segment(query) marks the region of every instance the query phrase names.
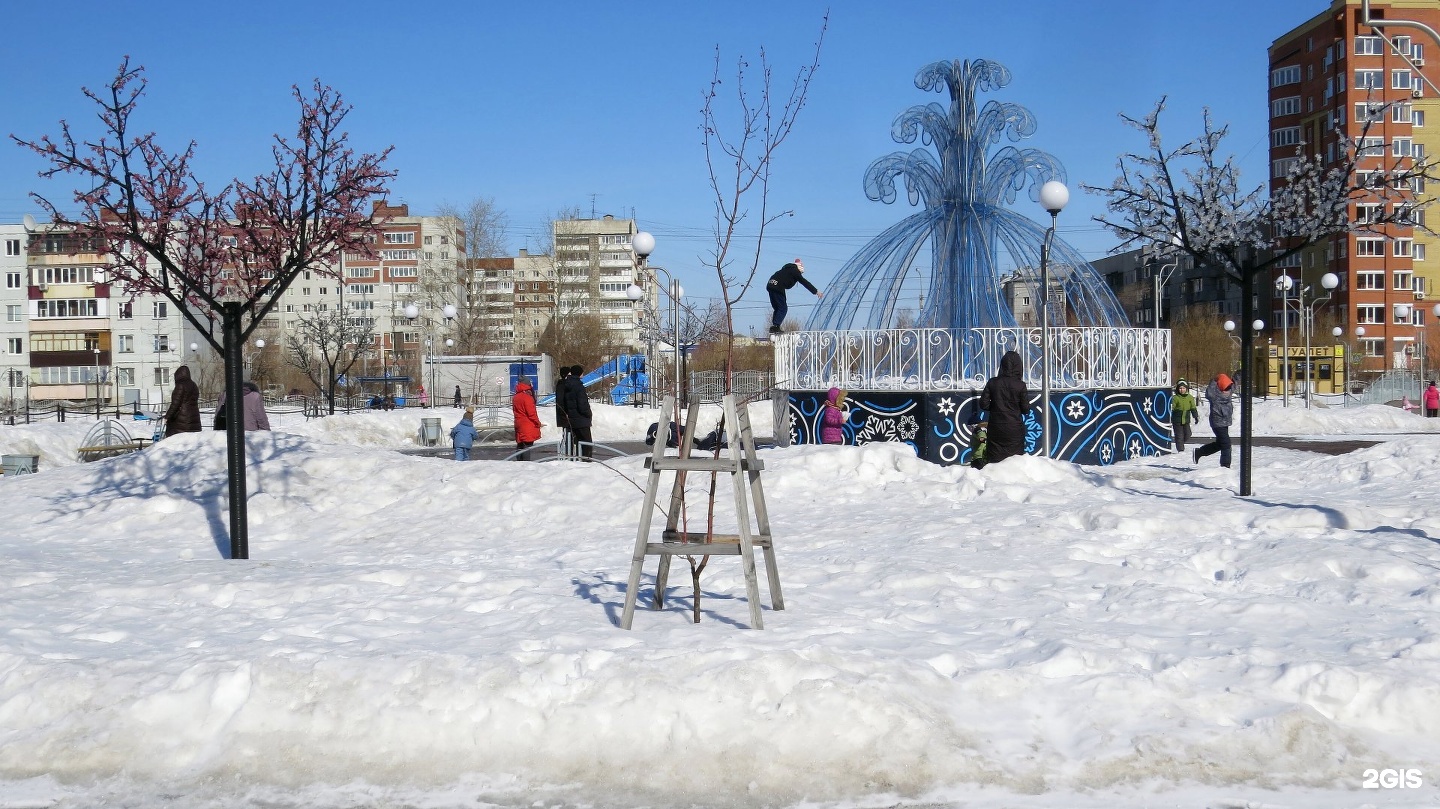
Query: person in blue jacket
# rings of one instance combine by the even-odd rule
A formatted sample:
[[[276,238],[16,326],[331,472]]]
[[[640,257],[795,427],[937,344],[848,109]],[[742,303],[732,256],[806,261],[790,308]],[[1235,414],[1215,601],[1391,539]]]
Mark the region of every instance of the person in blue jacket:
[[[460,422],[451,429],[450,434],[454,447],[454,458],[458,461],[465,461],[469,460],[470,451],[478,434],[473,424],[473,410],[467,408]]]

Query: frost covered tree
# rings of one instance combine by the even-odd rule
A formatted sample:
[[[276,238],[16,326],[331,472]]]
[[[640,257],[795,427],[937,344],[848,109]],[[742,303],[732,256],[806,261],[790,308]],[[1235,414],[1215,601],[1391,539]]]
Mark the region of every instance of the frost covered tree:
[[[231,558],[248,558],[244,449],[240,397],[242,346],[298,275],[308,271],[337,279],[342,250],[371,256],[382,222],[371,220],[371,199],[383,199],[394,173],[384,167],[390,152],[355,154],[343,125],[350,110],[337,91],[316,81],[308,93],[293,87],[300,115],[293,138],[276,135],[270,149],[274,166],[248,180],[235,179],[218,188],[208,187],[194,171],[195,142],[174,153],[162,146],[155,133],[131,122],[147,84],[142,67],[131,67],[128,57],[105,88],[82,92],[98,108],[99,134],[86,138],[61,120],[59,136],[28,140],[11,135],[18,144],[35,152],[47,163],[40,177],[75,176],[74,204],[80,212],[72,217],[39,193],[31,196],[57,227],[77,229],[103,241],[111,259],[110,280],[115,296],[164,295],[225,361]]]
[[[1309,250],[1324,249],[1337,256],[1354,231],[1393,235],[1395,229],[1416,226],[1415,183],[1434,178],[1431,163],[1410,155],[1392,156],[1382,141],[1368,137],[1368,122],[1354,138],[1329,129],[1323,143],[1301,143],[1294,155],[1277,164],[1274,184],[1243,185],[1234,157],[1221,155],[1228,126],[1216,127],[1206,109],[1202,134],[1176,147],[1167,146],[1160,135],[1164,97],[1145,118],[1120,117],[1147,139],[1146,150],[1122,155],[1118,162],[1119,174],[1109,187],[1086,187],[1107,199],[1108,214],[1094,218],[1123,240],[1116,251],[1148,247],[1162,260],[1180,254],[1190,256],[1197,266],[1209,265],[1221,269],[1242,288],[1240,495],[1251,495],[1251,402],[1256,284]],[[1387,105],[1375,102],[1366,120],[1374,123],[1387,114]],[[1364,218],[1351,214],[1356,204],[1369,204]]]

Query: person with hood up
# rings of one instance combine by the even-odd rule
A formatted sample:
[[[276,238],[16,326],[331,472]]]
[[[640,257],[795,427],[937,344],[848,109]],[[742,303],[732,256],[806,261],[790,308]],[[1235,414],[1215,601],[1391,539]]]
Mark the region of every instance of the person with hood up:
[[[569,367],[569,376],[563,379],[561,389],[557,391],[557,409],[563,409],[566,421],[583,458],[588,459],[593,456],[592,435],[592,413],[583,381],[584,369],[579,364]]]
[[[461,389],[459,385],[457,385],[453,397],[453,407],[458,408],[461,406],[462,400]]]
[[[165,420],[164,437],[184,432],[198,432],[203,430],[198,406],[199,394],[198,387],[192,379],[188,366],[182,365],[173,373],[174,384],[170,404],[164,416]]]
[[[454,449],[454,460],[459,461],[468,461],[471,449],[478,433],[473,424],[473,410],[467,408],[460,422],[451,429],[450,434]]]
[[[1436,382],[1430,381],[1423,394],[1423,401],[1426,417],[1431,418],[1436,418],[1440,413],[1440,388],[1437,388]]]
[[[1193,460],[1198,465],[1200,458],[1216,453],[1220,453],[1220,465],[1227,468],[1231,467],[1231,443],[1229,435],[1229,428],[1233,421],[1233,396],[1234,382],[1227,374],[1221,373],[1206,387],[1205,396],[1210,410],[1208,420],[1216,438],[1211,442],[1193,451]]]
[[[532,384],[522,377],[517,382],[512,401],[512,409],[517,450],[526,450],[534,445],[541,437],[542,426],[537,414]],[[517,456],[516,460],[529,460],[529,452]]]
[[[1025,454],[1025,433],[1024,414],[1028,408],[1028,393],[1023,378],[1023,361],[1019,353],[1012,350],[1002,356],[998,375],[988,380],[982,392],[979,406],[987,415],[986,463],[991,464],[998,463],[1011,456]]]
[[[848,419],[846,397],[846,391],[833,387],[828,390],[827,400],[823,408],[820,435],[822,444],[840,445],[845,443],[843,428]]]
[[[242,400],[242,422],[244,431],[270,431],[271,427],[264,405],[262,394],[257,384],[252,381],[247,381],[241,384],[244,392]]]
[[[1198,405],[1193,394],[1189,389],[1188,382],[1182,378],[1176,383],[1174,395],[1171,402],[1171,420],[1176,452],[1184,452],[1186,441],[1190,440],[1191,432],[1190,424],[1198,422]]]
[[[818,297],[823,298],[823,293],[803,277],[804,268],[801,259],[797,258],[792,262],[784,264],[781,269],[772,275],[767,283],[767,290],[773,311],[772,323],[768,333],[777,334],[781,332],[781,326],[788,311],[786,292],[798,283],[803,286]]]

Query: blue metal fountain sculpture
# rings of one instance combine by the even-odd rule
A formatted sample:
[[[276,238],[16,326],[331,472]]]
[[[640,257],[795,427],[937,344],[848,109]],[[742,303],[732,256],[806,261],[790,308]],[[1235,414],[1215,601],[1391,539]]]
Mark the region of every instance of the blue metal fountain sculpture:
[[[1009,209],[1018,193],[1065,176],[1056,158],[1042,151],[1000,144],[1029,137],[1036,130],[1035,118],[1023,106],[993,100],[977,107],[977,93],[1007,86],[1011,73],[997,62],[979,60],[931,63],[916,74],[917,88],[950,92],[949,110],[936,103],[913,107],[897,117],[891,131],[896,142],[933,146],[889,155],[872,163],[865,175],[865,192],[872,201],[895,202],[897,177],[904,180],[910,203],[925,207],[872,239],[846,263],[802,331],[775,335],[776,387],[788,391],[789,438],[801,443],[816,442],[828,387],[849,388],[851,405],[842,430],[845,443],[903,442],[921,457],[944,464],[969,462],[975,425],[983,419],[979,392],[1008,350],[1021,352],[1031,396],[1026,419],[1028,452],[1084,463],[1107,463],[1169,450],[1169,332],[1163,329],[1134,329],[1106,283],[1074,248],[1054,238],[1048,258],[1050,289],[1041,293],[1040,266],[1046,227]],[[1050,301],[1048,323],[1036,329],[1038,317],[1017,317],[1011,297],[1028,313],[1025,298]],[[912,274],[920,277],[915,308],[901,294]]]
[[[950,92],[949,111],[937,103],[912,107],[896,118],[891,135],[899,143],[931,143],[938,157],[923,149],[894,153],[873,162],[865,174],[865,192],[870,199],[892,204],[896,198],[896,177],[904,177],[910,203],[925,207],[872,239],[847,262],[806,324],[806,330],[893,329],[908,307],[901,304],[901,289],[914,269],[928,285],[922,307],[906,326],[959,329],[1017,326],[1014,310],[1005,302],[1002,278],[1013,276],[1037,293],[1041,246],[1046,227],[1007,208],[1028,185],[1032,194],[1048,179],[1065,179],[1059,161],[1044,151],[1006,146],[991,150],[1004,136],[1015,142],[1034,134],[1035,116],[1018,104],[991,100],[977,107],[977,93],[1009,85],[1011,74],[1002,64],[987,60],[934,62],[920,70],[914,82],[921,90]],[[1052,282],[1064,287],[1068,322],[1079,325],[1125,327],[1129,321],[1107,285],[1076,250],[1055,238],[1050,255]],[[923,270],[924,253],[929,252],[929,272]]]

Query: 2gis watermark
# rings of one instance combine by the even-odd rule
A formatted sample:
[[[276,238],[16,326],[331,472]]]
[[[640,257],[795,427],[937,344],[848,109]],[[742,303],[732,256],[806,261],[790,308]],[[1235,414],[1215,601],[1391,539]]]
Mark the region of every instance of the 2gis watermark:
[[[1362,787],[1366,789],[1418,789],[1424,785],[1423,774],[1420,769],[1395,769],[1391,768],[1377,769],[1364,769],[1362,776]]]

